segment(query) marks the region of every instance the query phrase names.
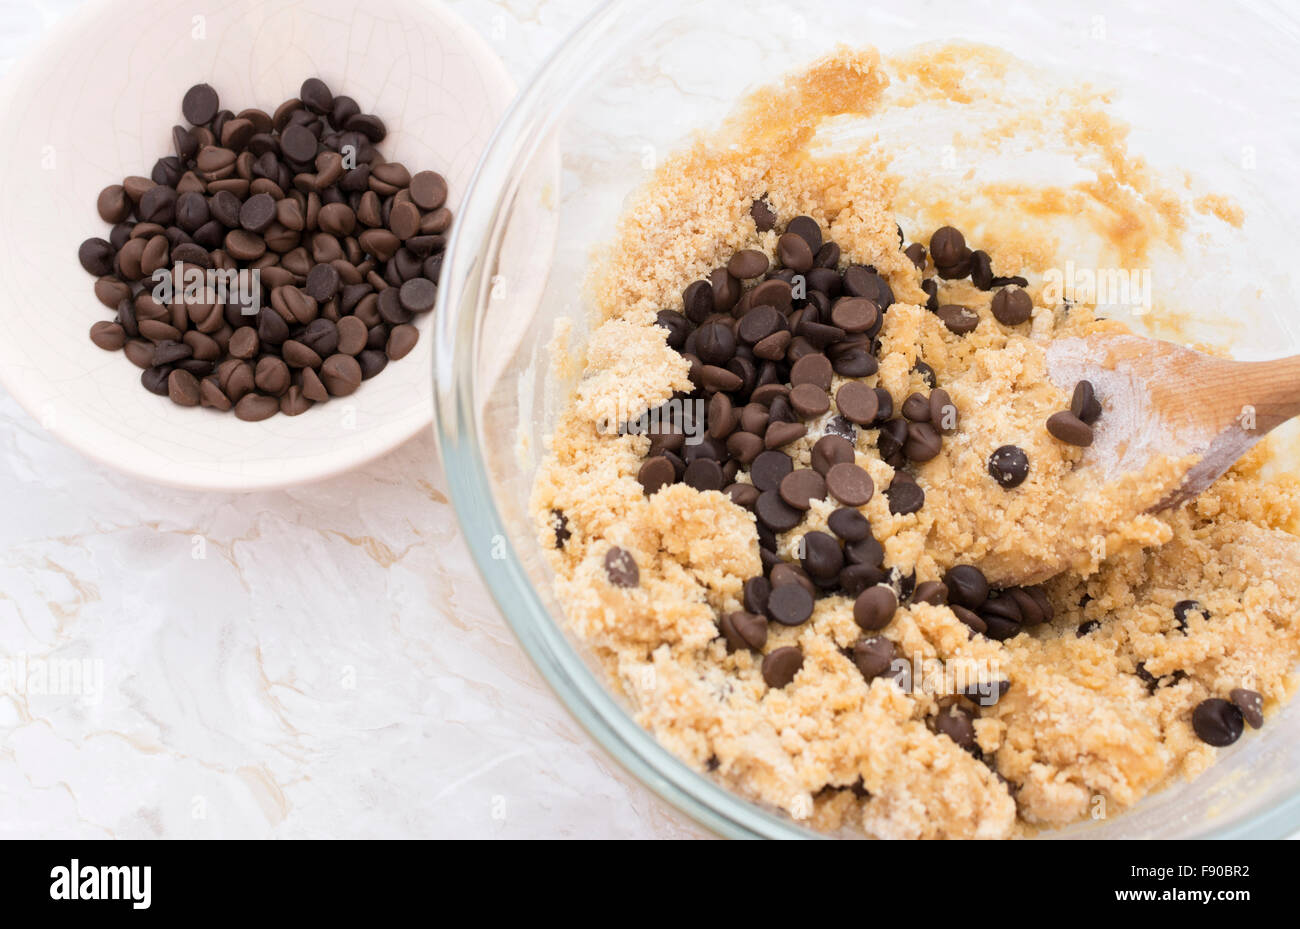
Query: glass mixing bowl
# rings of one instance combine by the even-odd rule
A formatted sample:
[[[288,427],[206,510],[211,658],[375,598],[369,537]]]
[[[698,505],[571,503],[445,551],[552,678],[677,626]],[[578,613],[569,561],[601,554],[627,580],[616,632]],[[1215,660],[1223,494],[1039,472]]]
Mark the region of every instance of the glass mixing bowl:
[[[1157,165],[1183,170],[1240,203],[1248,217],[1239,230],[1213,221],[1190,232],[1188,249],[1153,268],[1161,295],[1180,310],[1178,336],[1229,345],[1240,358],[1300,352],[1286,298],[1300,291],[1296,264],[1276,261],[1275,245],[1288,243],[1299,181],[1288,171],[1300,158],[1300,124],[1277,115],[1296,112],[1297,17],[1274,3],[1215,4],[1211,15],[1197,16],[1182,3],[1093,2],[1083,15],[1059,8],[966,0],[904,4],[747,2],[712,4],[617,0],[598,9],[547,62],[504,118],[467,194],[445,262],[435,336],[436,425],[450,492],[478,567],[528,654],[576,717],[611,754],[656,792],[717,833],[739,837],[807,837],[813,834],[783,815],[757,806],[686,767],[636,724],[579,644],[566,632],[528,511],[530,489],[559,405],[576,373],[552,366],[556,320],[572,319],[569,345],[581,347],[589,322],[582,287],[594,246],[609,240],[629,194],[644,183],[659,157],[686,141],[693,130],[717,127],[744,93],[843,44],[873,44],[886,53],[934,41],[960,39],[1003,47],[1025,61],[1117,89],[1114,109],[1131,127],[1130,148]],[[1175,785],[1111,820],[1052,832],[1053,836],[1104,837],[1283,836],[1300,828],[1300,710],[1293,701],[1259,732],[1239,740],[1197,781]],[[925,132],[921,115],[881,132]],[[1282,437],[1282,467],[1298,460]]]

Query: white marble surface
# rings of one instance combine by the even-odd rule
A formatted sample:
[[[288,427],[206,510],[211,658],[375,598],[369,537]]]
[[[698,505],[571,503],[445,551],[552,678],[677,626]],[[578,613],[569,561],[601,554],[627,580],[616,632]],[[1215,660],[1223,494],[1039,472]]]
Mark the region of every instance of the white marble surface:
[[[0,837],[673,837],[705,834],[634,781],[572,721],[521,652],[474,571],[443,489],[431,437],[421,437],[363,470],[305,489],[243,496],[170,491],[109,473],[58,444],[7,395],[0,393]],[[486,37],[520,83],[592,4],[587,0],[454,0],[450,4]],[[0,0],[0,75],[62,16],[76,16],[77,0]],[[43,688],[38,676],[51,671],[69,675],[59,687]]]

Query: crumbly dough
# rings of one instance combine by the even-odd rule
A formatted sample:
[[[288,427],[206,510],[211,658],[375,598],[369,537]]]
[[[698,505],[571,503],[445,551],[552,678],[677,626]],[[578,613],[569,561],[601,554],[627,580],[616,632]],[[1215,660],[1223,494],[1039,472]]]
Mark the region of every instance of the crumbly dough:
[[[556,574],[556,593],[574,629],[600,659],[642,723],[683,760],[739,792],[821,829],[855,828],[882,838],[1005,837],[1116,812],[1177,777],[1194,776],[1216,753],[1193,734],[1189,714],[1198,701],[1242,686],[1258,690],[1270,708],[1287,697],[1300,643],[1300,541],[1294,536],[1300,504],[1295,482],[1261,480],[1262,447],[1189,506],[1156,516],[1141,513],[1177,481],[1181,462],[1157,457],[1147,469],[1099,490],[1078,467],[1082,451],[1054,440],[1043,427],[1048,414],[1069,406],[1069,397],[1045,377],[1045,347],[1053,338],[1117,327],[1080,307],[1038,305],[1030,324],[1008,329],[990,315],[990,297],[967,282],[942,282],[942,302],[967,305],[981,316],[974,333],[956,336],[925,308],[920,274],[900,249],[891,202],[896,185],[872,148],[813,156],[808,145],[825,117],[872,113],[889,81],[874,52],[845,50],[746,100],[731,124],[670,158],[631,206],[592,276],[592,298],[602,321],[590,338],[583,375],[555,430],[534,490],[534,517]],[[778,213],[778,231],[794,215],[812,215],[851,262],[874,265],[888,279],[898,301],[885,316],[879,374],[864,380],[901,399],[926,387],[912,366],[923,359],[957,406],[962,422],[938,457],[914,469],[927,501],[915,515],[892,516],[883,493],[893,472],[875,451],[875,430],[858,430],[857,462],[871,474],[878,492],[862,510],[886,553],[884,564],[932,581],[954,564],[977,564],[993,582],[1013,583],[1050,567],[1070,566],[1047,584],[1056,619],[1003,643],[970,634],[947,606],[904,605],[883,633],[912,662],[970,663],[1011,682],[1006,694],[977,718],[978,758],[926,724],[957,697],[919,687],[908,693],[886,677],[867,683],[844,651],[861,637],[848,596],[821,598],[810,621],[794,629],[771,623],[765,651],[798,644],[805,662],[790,686],[769,689],[759,672],[760,654],[727,651],[717,629],[717,615],[741,608],[741,584],[762,571],[753,516],[724,495],[675,484],[647,497],[636,477],[649,440],[607,428],[613,416],[627,419],[691,388],[684,359],[669,348],[653,317],[659,308],[681,307],[681,289],[745,247],[774,254],[777,232],[758,233],[748,207],[764,195]],[[1030,456],[1030,478],[1006,491],[985,470],[991,450],[1015,443]],[[640,571],[637,587],[611,585],[603,561],[612,545],[631,553]],[[785,452],[805,467],[833,409]],[[783,543],[825,526],[834,504],[821,500]],[[1173,604],[1197,599],[1211,615],[1191,614],[1185,634],[1175,627]],[[1137,672],[1139,663],[1159,682],[1152,690]],[[1081,638],[1075,629],[1089,619],[1101,625]]]

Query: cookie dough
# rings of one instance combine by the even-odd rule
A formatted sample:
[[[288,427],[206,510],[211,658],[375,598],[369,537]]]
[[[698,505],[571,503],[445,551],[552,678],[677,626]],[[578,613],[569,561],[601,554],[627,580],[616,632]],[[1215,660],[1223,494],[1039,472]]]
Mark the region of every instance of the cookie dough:
[[[1244,687],[1262,694],[1266,712],[1289,695],[1300,646],[1300,495],[1293,479],[1263,480],[1263,446],[1188,506],[1152,516],[1134,502],[1157,499],[1175,484],[1186,463],[1157,456],[1146,469],[1099,489],[1078,467],[1085,451],[1056,440],[1043,427],[1049,414],[1069,407],[1070,397],[1045,376],[1050,341],[1123,326],[1096,318],[1088,307],[1049,304],[1033,287],[1031,320],[1006,327],[990,311],[993,293],[964,280],[940,281],[940,303],[964,305],[979,317],[974,330],[957,335],[926,307],[934,265],[919,269],[902,250],[893,204],[898,185],[872,145],[840,153],[820,151],[814,141],[822,121],[844,114],[871,115],[890,82],[874,52],[845,50],[746,100],[726,128],[669,158],[633,202],[589,283],[600,321],[587,344],[583,375],[555,429],[534,489],[533,510],[566,617],[630,702],[640,723],[683,760],[744,795],[823,830],[855,829],[879,838],[1008,837],[1115,813],[1176,778],[1195,776],[1218,751],[1196,737],[1190,716],[1200,702]],[[910,689],[886,674],[867,681],[851,654],[864,637],[848,595],[817,598],[811,619],[795,627],[770,621],[762,648],[730,650],[718,631],[720,618],[742,609],[744,581],[763,574],[755,516],[725,493],[674,483],[648,495],[637,478],[651,440],[615,427],[693,390],[688,360],[669,346],[655,313],[682,307],[682,290],[746,248],[760,251],[778,266],[778,234],[796,216],[810,216],[842,250],[840,265],[872,265],[895,294],[879,333],[879,373],[856,380],[888,391],[896,406],[913,392],[928,393],[926,365],[958,410],[959,424],[934,459],[907,466],[926,496],[916,513],[892,514],[885,493],[896,470],[879,455],[876,428],[857,428],[854,455],[875,483],[876,494],[862,508],[904,602],[881,632],[914,671]],[[1070,564],[1044,585],[1054,618],[1004,641],[973,634],[950,607],[906,598],[910,584],[939,580],[954,565],[977,565],[994,585],[1018,583]],[[1026,453],[1030,470],[1020,486],[1005,488],[989,475],[988,456],[1009,443]],[[779,537],[780,551],[793,561],[804,533],[822,530],[839,503],[815,499],[798,525]],[[997,703],[977,705],[945,685],[964,668],[982,683],[1009,682]],[[770,686],[762,672],[763,656],[795,645],[803,661],[786,686]],[[785,452],[802,468],[838,413],[834,402]],[[994,272],[1008,275],[1030,270],[1025,252],[993,253]],[[750,211],[756,200],[772,207],[776,228],[760,232]],[[835,375],[829,394],[852,379]]]

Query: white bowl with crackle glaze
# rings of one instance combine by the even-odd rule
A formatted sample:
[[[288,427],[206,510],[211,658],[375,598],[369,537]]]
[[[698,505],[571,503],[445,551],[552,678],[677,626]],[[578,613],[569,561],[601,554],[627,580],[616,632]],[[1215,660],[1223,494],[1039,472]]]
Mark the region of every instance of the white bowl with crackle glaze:
[[[361,6],[345,0],[238,0],[208,8],[173,2],[99,0],[73,13],[0,84],[0,137],[4,138],[0,185],[0,380],[34,418],[65,442],[98,462],[151,481],[193,489],[253,490],[323,479],[380,456],[429,426],[432,418],[430,317],[420,320],[421,338],[416,350],[363,385],[354,395],[319,405],[302,415],[249,423],[208,409],[179,407],[141,387],[140,372],[122,353],[99,350],[87,337],[92,323],[114,317],[93,295],[94,279],[79,266],[76,249],[84,239],[109,233],[94,207],[99,190],[129,175],[149,175],[156,159],[171,153],[170,127],[181,122],[180,101],[187,88],[202,81],[216,87],[224,107],[272,109],[314,75],[383,119],[390,130],[379,151],[415,170],[434,169],[447,177],[454,214],[478,159],[515,90],[504,68],[479,35],[443,5],[429,0],[379,0]]]

